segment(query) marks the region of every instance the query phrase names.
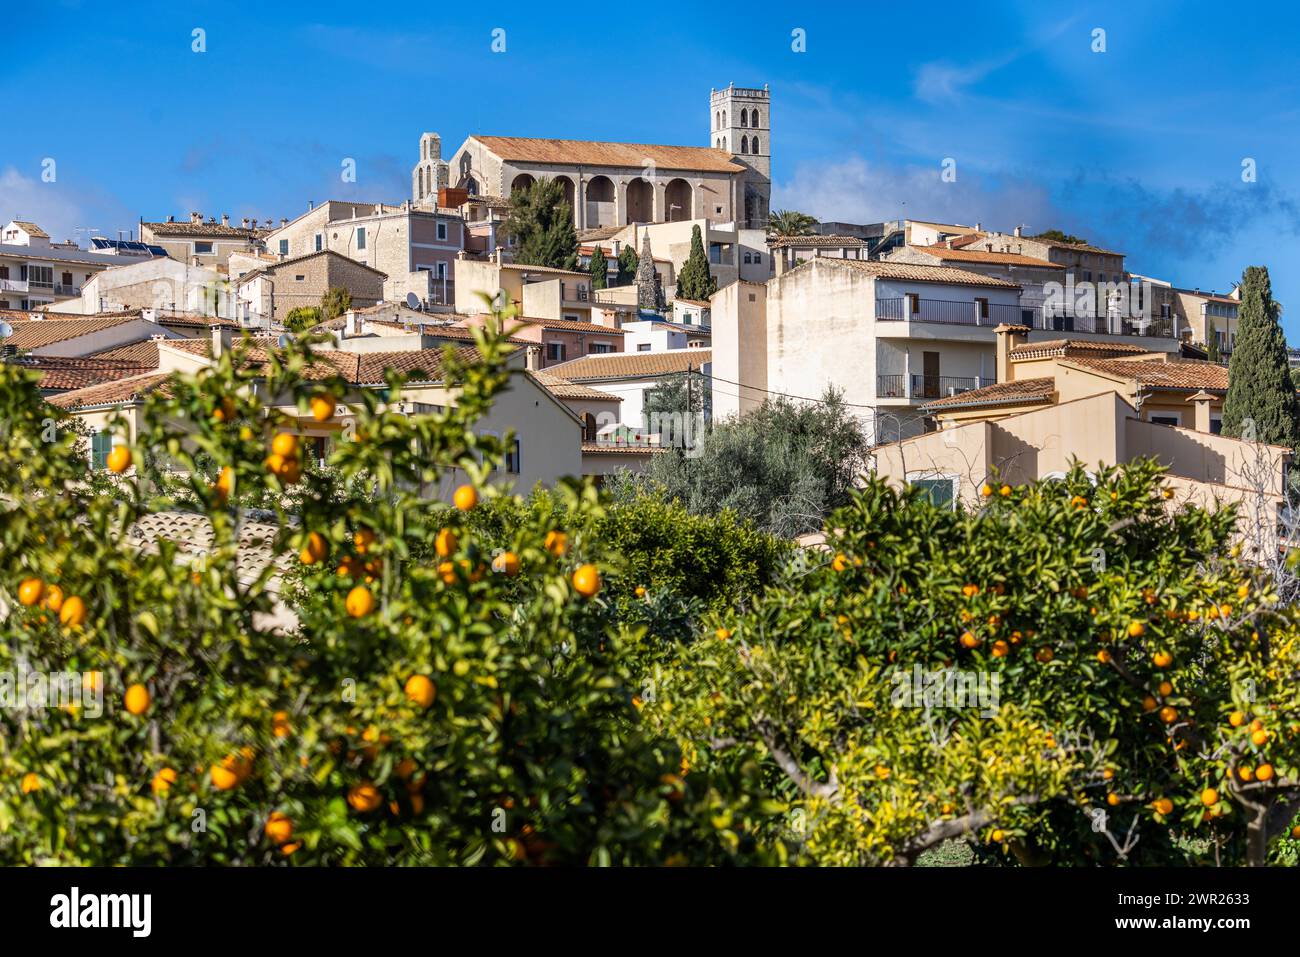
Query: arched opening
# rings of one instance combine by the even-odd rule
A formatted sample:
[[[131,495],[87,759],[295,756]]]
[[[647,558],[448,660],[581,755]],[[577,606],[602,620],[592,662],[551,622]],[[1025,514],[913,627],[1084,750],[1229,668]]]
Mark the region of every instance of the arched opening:
[[[510,191],[512,194],[517,191],[523,189],[525,190],[531,187],[535,181],[532,175],[525,173],[521,173],[516,176],[511,184]]]
[[[592,178],[587,184],[585,197],[587,210],[586,221],[588,227],[607,226],[615,225],[615,189],[612,181],[607,176],[599,175]]]
[[[571,211],[575,210],[575,186],[573,181],[567,176],[560,175],[554,178],[561,184],[565,201],[569,204]]]
[[[653,187],[647,180],[638,178],[628,183],[626,189],[626,223],[645,223],[653,221]]]
[[[584,417],[584,441],[594,442],[597,438],[598,428],[596,417],[591,413],[586,413]]]
[[[665,190],[665,220],[671,222],[693,219],[693,192],[689,183],[685,179],[677,178],[669,182]]]
[[[748,128],[748,113],[742,109],[741,112],[741,128]]]
[[[424,169],[420,168],[418,171],[418,188],[417,199],[423,199],[425,195],[425,182]]]
[[[747,137],[743,136],[740,138],[741,152],[743,154],[748,154],[748,141]]]
[[[759,140],[757,136],[751,138],[751,148],[750,152],[755,155],[760,154]]]
[[[760,127],[759,117],[759,113],[757,109],[752,110],[751,128],[752,127],[756,129]]]

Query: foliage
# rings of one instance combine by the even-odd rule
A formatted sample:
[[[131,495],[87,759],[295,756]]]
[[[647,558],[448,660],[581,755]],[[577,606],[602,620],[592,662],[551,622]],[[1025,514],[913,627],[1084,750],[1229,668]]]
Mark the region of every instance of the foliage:
[[[618,257],[618,272],[616,284],[622,286],[631,284],[635,278],[639,262],[639,257],[637,251],[631,244],[627,244],[621,250]]]
[[[592,289],[605,289],[608,284],[608,262],[604,254],[603,248],[597,243],[590,261],[589,267],[592,278]]]
[[[1232,511],[1172,510],[1160,489],[1160,467],[1144,462],[1090,476],[1077,466],[1062,480],[994,490],[977,513],[937,509],[914,490],[902,495],[874,480],[829,519],[826,556],[766,593],[750,612],[718,617],[718,628],[673,656],[645,714],[684,740],[698,770],[752,759],[763,766],[771,800],[789,803],[784,827],[770,839],[795,841],[801,861],[825,864],[909,863],[950,838],[968,836],[986,862],[1091,864],[1264,863],[1270,847],[1282,854],[1300,798],[1300,636],[1294,611],[1277,608],[1268,577],[1230,557],[1224,544],[1234,524]],[[901,693],[929,673],[943,682],[961,674],[997,693],[963,702]]]
[[[689,256],[677,276],[676,297],[707,302],[717,288],[717,282],[711,273],[709,262],[704,249],[701,231],[698,224],[692,227],[691,245]]]
[[[322,321],[330,321],[343,315],[352,309],[352,300],[349,289],[343,287],[331,287],[322,295],[321,306]]]
[[[514,190],[511,195],[507,221],[501,231],[516,242],[514,258],[517,263],[573,270],[577,264],[577,241],[572,207],[565,197],[562,183],[555,179],[538,179],[528,186]]]
[[[687,456],[671,452],[653,457],[646,479],[662,488],[663,494],[682,502],[692,512],[709,514],[731,508],[738,516],[779,537],[789,537],[819,529],[825,515],[848,500],[849,490],[864,468],[868,443],[859,421],[848,411],[841,394],[829,389],[820,402],[798,404],[782,397],[766,400],[761,407],[737,418],[715,423],[708,434],[699,438]]]
[[[1074,235],[1065,233],[1058,229],[1053,228],[1037,234],[1028,238],[1052,240],[1073,245],[1087,245],[1087,241]]]
[[[284,322],[285,328],[292,332],[304,332],[324,320],[320,307],[296,307],[287,313]]]
[[[711,391],[706,377],[700,372],[689,372],[661,379],[657,385],[646,391],[643,401],[642,416],[652,429],[662,435],[667,431],[675,431],[688,413],[694,416],[707,416],[711,406]],[[662,426],[656,429],[656,423],[674,423],[666,430]]]
[[[768,226],[768,231],[779,237],[792,237],[812,235],[818,222],[816,218],[810,215],[793,210],[774,210],[771,215]]]
[[[734,772],[696,775],[674,740],[640,723],[633,699],[640,682],[623,650],[642,642],[641,630],[616,623],[607,594],[584,595],[573,573],[601,551],[582,529],[601,519],[604,509],[590,486],[559,489],[571,547],[559,553],[544,546],[554,516],[529,513],[510,533],[519,574],[486,570],[493,557],[475,534],[472,509],[453,509],[421,493],[455,464],[492,500],[497,495],[482,483],[488,467],[501,462],[503,443],[472,428],[509,379],[502,336],[491,326],[477,333],[483,362],[461,366],[448,349],[446,367],[459,401],[438,414],[407,416],[390,410],[377,390],[343,400],[342,383],[309,378],[311,338],[293,343],[258,370],[235,348],[198,375],[178,375],[147,399],[132,456],[137,463],[151,450],[184,486],[212,536],[201,556],[167,539],[142,549],[132,532],[176,502],[143,474],[125,477],[126,494],[102,495],[86,482],[87,463],[73,428],[43,439],[50,410],[23,369],[0,366],[0,405],[11,433],[0,451],[0,579],[6,611],[0,629],[0,674],[71,672],[80,687],[105,689],[102,715],[89,699],[49,708],[31,700],[0,712],[0,860],[9,863],[118,864],[702,863],[753,859],[756,814]],[[288,428],[328,391],[330,401],[349,401],[355,429],[340,436],[325,470],[291,478],[263,463],[276,428]],[[238,543],[246,502],[263,492],[278,530],[270,541]],[[279,578],[297,579],[297,629],[284,632],[271,620]],[[63,590],[61,609],[16,603],[20,583],[33,577]],[[137,683],[150,691],[144,710],[128,710],[123,693]],[[425,560],[444,528],[455,533],[437,563]],[[622,592],[616,569],[603,567],[610,595]],[[283,505],[287,485],[301,486],[292,514]],[[291,409],[266,404],[264,396],[287,396]],[[305,550],[311,566],[286,577]],[[271,556],[264,563],[246,549],[260,544]],[[84,621],[67,611],[84,602]],[[402,387],[393,372],[387,394]]]
[[[1271,284],[1267,267],[1247,267],[1243,275],[1237,337],[1229,362],[1229,387],[1223,410],[1223,434],[1294,448],[1300,443],[1300,411],[1288,364],[1285,337],[1279,322],[1279,308],[1271,293]]]

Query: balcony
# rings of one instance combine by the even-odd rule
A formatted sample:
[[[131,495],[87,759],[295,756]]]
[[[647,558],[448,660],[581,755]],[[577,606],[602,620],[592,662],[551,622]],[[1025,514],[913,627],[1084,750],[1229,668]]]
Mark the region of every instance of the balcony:
[[[1153,317],[1137,315],[1126,315],[1113,311],[1105,315],[1094,315],[1066,307],[1045,306],[1041,309],[1025,310],[1026,316],[1022,323],[1034,329],[1067,333],[1074,332],[1139,337],[1175,338],[1176,320],[1173,316]]]
[[[904,297],[876,300],[876,319],[882,321],[906,321],[993,327],[1003,323],[1018,323],[1022,321],[1022,311],[1020,305],[924,299],[915,299],[910,301]]]
[[[81,292],[81,287],[74,285],[60,284],[53,285],[53,291],[55,295],[73,297],[80,296]]]
[[[16,279],[0,279],[0,293],[8,292],[25,293],[29,291],[29,284],[26,280]]]
[[[877,397],[903,399],[935,399],[993,385],[996,379],[988,377],[962,377],[918,374],[884,374],[877,377]]]

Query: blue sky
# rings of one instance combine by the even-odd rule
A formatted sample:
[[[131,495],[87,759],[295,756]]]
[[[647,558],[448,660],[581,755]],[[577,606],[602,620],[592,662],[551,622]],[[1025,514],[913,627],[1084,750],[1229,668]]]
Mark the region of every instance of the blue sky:
[[[1128,269],[1193,287],[1226,291],[1247,264],[1269,265],[1291,342],[1300,343],[1300,60],[1300,13],[1287,4],[1141,3],[858,4],[837,12],[832,4],[687,4],[478,5],[461,12],[446,4],[121,3],[48,1],[23,7],[23,28],[0,35],[11,134],[0,151],[0,217],[35,218],[60,238],[80,227],[111,235],[145,219],[202,212],[279,219],[326,198],[405,199],[421,131],[441,133],[447,158],[470,132],[707,145],[710,86],[771,85],[775,204],[849,222],[907,216],[997,227],[1061,228],[1128,255]],[[344,158],[357,161],[357,183],[339,180]],[[505,53],[492,53],[492,30],[505,30]],[[944,159],[956,161],[956,182],[939,178]],[[206,53],[192,51],[194,29],[206,30]],[[54,183],[40,178],[47,157],[57,163]],[[792,50],[793,30],[805,31],[806,53]],[[1254,160],[1256,182],[1241,180],[1245,159]]]

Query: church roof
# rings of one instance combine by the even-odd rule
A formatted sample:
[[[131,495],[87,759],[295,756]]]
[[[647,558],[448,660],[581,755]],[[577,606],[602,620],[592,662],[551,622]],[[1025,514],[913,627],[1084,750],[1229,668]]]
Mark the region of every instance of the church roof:
[[[709,147],[676,146],[572,140],[475,135],[471,136],[503,161],[539,163],[558,165],[578,164],[596,166],[641,168],[650,163],[662,170],[685,170],[703,172],[740,173],[744,167],[732,161],[730,152]]]

